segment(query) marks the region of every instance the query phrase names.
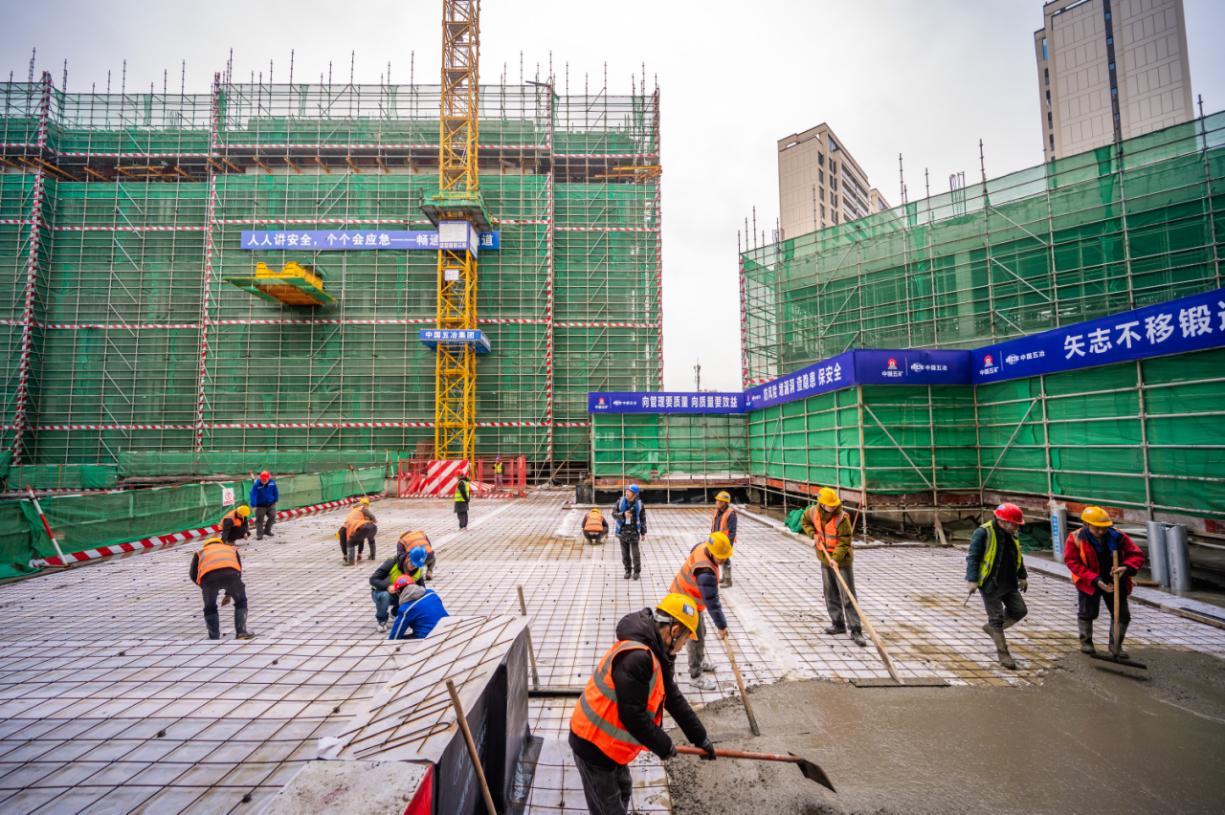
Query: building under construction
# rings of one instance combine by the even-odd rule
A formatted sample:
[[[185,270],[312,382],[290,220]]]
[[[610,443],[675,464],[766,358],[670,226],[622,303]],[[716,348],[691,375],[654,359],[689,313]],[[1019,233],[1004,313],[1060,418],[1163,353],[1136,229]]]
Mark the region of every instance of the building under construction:
[[[750,247],[740,255],[744,410],[732,415],[668,415],[668,411],[595,415],[592,455],[598,484],[634,477],[678,489],[738,484],[804,504],[820,485],[834,486],[867,513],[930,524],[933,510],[972,515],[1007,498],[1044,517],[1054,507],[1102,503],[1122,518],[1183,523],[1202,535],[1225,535],[1225,480],[1219,466],[1225,451],[1225,307],[1221,263],[1225,242],[1225,113],[1216,115],[969,186],[782,242]],[[1069,343],[1044,356],[1060,369],[1035,375],[1001,374],[1000,365],[1017,363],[1006,343],[1042,340],[1043,332],[1067,328]],[[885,349],[878,368],[864,377],[831,378],[858,349]],[[1090,322],[1150,307],[1154,315],[1118,319],[1103,328]],[[896,349],[926,349],[953,356],[908,359]],[[1156,310],[1157,305],[1192,296],[1204,302]],[[942,369],[951,360],[966,369],[958,380]],[[1105,333],[1073,332],[1078,323]]]
[[[389,249],[389,233],[429,229],[422,202],[438,190],[440,85],[236,83],[219,74],[208,92],[63,92],[46,73],[39,82],[0,83],[0,305],[3,447],[23,469],[22,485],[106,486],[112,464],[123,475],[154,477],[209,469],[198,463],[236,451],[268,451],[270,462],[376,459],[430,449],[435,415],[435,354],[418,335],[435,324],[436,252]],[[525,456],[534,478],[584,466],[588,448],[587,391],[659,388],[662,350],[658,91],[639,81],[627,96],[592,87],[571,95],[543,78],[480,87],[480,187],[500,244],[481,253],[479,325],[493,348],[479,360],[476,381],[476,456]],[[348,251],[324,251],[323,240],[346,242]],[[57,465],[53,476],[28,466]]]

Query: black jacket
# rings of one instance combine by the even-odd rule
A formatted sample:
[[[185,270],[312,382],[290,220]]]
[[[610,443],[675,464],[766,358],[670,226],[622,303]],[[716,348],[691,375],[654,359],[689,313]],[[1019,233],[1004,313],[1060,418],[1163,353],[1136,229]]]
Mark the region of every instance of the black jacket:
[[[673,743],[667,733],[655,724],[646,707],[653,668],[650,654],[637,650],[620,654],[614,661],[612,675],[618,702],[618,712],[625,729],[642,745],[662,758],[672,753]],[[651,611],[647,608],[630,614],[621,619],[616,628],[616,640],[630,640],[648,645],[659,661],[665,689],[664,708],[694,745],[700,745],[708,741],[705,729],[676,684],[673,660],[666,652]],[[593,744],[571,732],[569,738],[572,750],[588,764],[608,769],[617,765]]]

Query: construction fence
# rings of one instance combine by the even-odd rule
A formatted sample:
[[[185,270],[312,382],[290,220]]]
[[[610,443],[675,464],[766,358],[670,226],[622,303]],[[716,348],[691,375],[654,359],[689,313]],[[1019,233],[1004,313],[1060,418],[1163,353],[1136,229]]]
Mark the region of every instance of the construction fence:
[[[232,482],[198,483],[167,487],[83,495],[47,496],[37,499],[63,553],[78,552],[216,524],[231,507],[224,504],[224,492],[231,489],[237,504],[246,502],[252,483],[251,479]],[[57,554],[31,499],[0,501],[0,579],[32,573],[31,561]],[[381,466],[293,475],[277,479],[279,495],[278,510],[287,510],[383,491],[385,468]]]
[[[433,440],[435,354],[418,341],[418,330],[435,325],[437,253],[426,251],[314,251],[289,243],[252,250],[242,245],[242,231],[429,229],[419,205],[437,189],[438,87],[422,85],[246,84],[217,80],[210,93],[64,93],[45,74],[42,83],[0,83],[0,378],[0,439],[19,465],[117,464],[123,455],[269,450],[314,454],[347,451],[412,451]],[[481,87],[481,191],[500,232],[500,250],[481,252],[479,320],[494,349],[477,363],[477,448],[479,455],[525,455],[537,470],[587,458],[587,390],[659,388],[662,364],[660,287],[659,94],[642,86],[623,96],[596,87],[573,95],[546,81]],[[315,309],[271,304],[224,282],[226,276],[250,275],[259,261],[278,269],[290,260],[315,267],[336,303]]]

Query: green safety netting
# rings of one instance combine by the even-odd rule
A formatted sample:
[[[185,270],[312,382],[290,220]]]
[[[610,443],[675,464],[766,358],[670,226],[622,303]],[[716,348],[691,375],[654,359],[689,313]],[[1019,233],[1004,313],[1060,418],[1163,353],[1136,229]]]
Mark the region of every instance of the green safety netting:
[[[117,468],[112,465],[22,465],[11,467],[4,479],[9,490],[23,489],[30,487],[37,489],[107,489],[115,487],[117,483]]]
[[[155,452],[149,451],[121,452],[118,456],[118,473],[121,478],[130,479],[161,477],[197,477],[227,475],[238,476],[256,474],[269,470],[279,482],[287,474],[317,472],[352,467],[371,467],[386,464],[388,477],[394,475],[395,462],[410,453],[384,450],[347,450],[308,452],[289,450],[235,450],[231,451],[179,452]]]
[[[744,445],[745,417],[740,415],[597,414],[593,416],[592,439],[593,474],[598,478],[630,478],[638,480],[743,477],[748,471],[748,457]]]
[[[39,502],[63,552],[68,553],[137,540],[215,523],[229,509],[223,503],[224,490],[232,490],[237,501],[245,502],[252,482],[248,479],[234,482],[198,483],[169,487],[87,495],[40,497]],[[380,466],[284,476],[277,479],[279,491],[278,510],[286,510],[383,490],[385,469]],[[0,502],[0,579],[30,573],[29,560],[57,554],[31,501],[25,499]]]

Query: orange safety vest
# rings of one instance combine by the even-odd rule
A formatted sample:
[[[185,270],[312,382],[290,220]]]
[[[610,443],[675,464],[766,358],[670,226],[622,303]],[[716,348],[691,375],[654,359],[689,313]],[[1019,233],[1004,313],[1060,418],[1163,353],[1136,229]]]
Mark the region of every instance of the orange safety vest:
[[[415,546],[420,545],[424,547],[427,555],[433,554],[434,551],[426,533],[418,530],[406,532],[400,536],[398,544],[406,552],[411,551]]]
[[[584,521],[583,531],[590,533],[598,533],[604,531],[604,521],[601,514],[596,510],[589,512]]]
[[[718,508],[715,509],[712,516],[710,533],[721,532],[730,537],[729,528],[729,518],[734,515],[735,511],[729,504],[720,517]],[[734,540],[730,541],[734,544]]]
[[[647,702],[647,710],[658,727],[662,722],[665,691],[660,663],[654,653],[647,645],[634,641],[622,640],[614,644],[601,660],[576,704],[571,720],[571,731],[579,737],[593,744],[612,760],[621,765],[627,765],[640,753],[646,749],[625,730],[619,713],[612,675],[614,660],[620,654],[635,650],[646,650],[652,657],[652,673]]]
[[[241,572],[241,567],[236,548],[229,544],[218,541],[205,543],[198,556],[197,573],[197,584],[200,585],[203,577],[213,571],[229,568]]]
[[[816,530],[813,541],[818,545],[822,546],[827,553],[833,553],[838,545],[838,527],[844,515],[841,510],[834,514],[823,528],[820,522],[819,509],[814,509],[815,517],[811,519]]]
[[[241,526],[246,523],[248,519],[239,515],[237,509],[233,509],[222,518],[222,525],[226,520],[230,520],[235,526]]]
[[[346,537],[352,537],[361,527],[370,522],[363,512],[361,508],[354,507],[348,514],[343,524],[346,531]]]
[[[720,567],[708,553],[705,543],[696,545],[672,582],[669,592],[685,594],[694,598],[699,611],[706,610],[696,578],[695,571],[699,569],[709,569],[713,571],[717,581],[720,577]]]

